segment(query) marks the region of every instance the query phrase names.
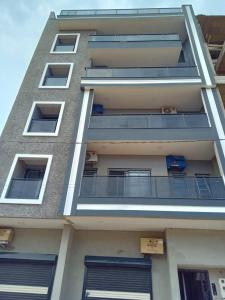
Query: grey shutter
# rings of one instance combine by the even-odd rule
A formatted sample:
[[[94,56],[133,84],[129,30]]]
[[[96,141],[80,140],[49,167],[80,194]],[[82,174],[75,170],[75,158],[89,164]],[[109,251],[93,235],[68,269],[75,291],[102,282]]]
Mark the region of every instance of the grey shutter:
[[[46,300],[50,299],[51,289],[54,277],[55,265],[55,260],[50,261],[32,260],[1,258],[0,254],[0,299],[9,300]]]
[[[86,263],[86,276],[85,280],[84,287],[83,299],[88,300],[95,300],[110,299],[110,294],[107,294],[107,292],[116,292],[118,296],[121,292],[121,299],[126,299],[126,293],[133,293],[140,296],[140,298],[143,293],[143,299],[150,299],[151,289],[152,289],[151,266],[149,265],[138,265],[138,263],[132,264],[132,259],[129,259],[128,263],[126,263],[121,260],[119,262],[102,263],[99,261],[93,264]],[[98,296],[92,297],[93,291],[100,295]],[[133,260],[137,263],[137,258]]]

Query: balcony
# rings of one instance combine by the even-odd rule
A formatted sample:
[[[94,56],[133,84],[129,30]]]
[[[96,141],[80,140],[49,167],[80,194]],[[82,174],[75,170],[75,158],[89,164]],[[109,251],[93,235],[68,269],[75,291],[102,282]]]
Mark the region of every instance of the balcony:
[[[57,17],[57,23],[60,30],[65,30],[79,32],[79,30],[91,30],[101,34],[107,34],[111,35],[115,33],[120,34],[165,34],[178,33],[184,41],[187,35],[185,25],[185,21],[183,8],[145,8],[141,9],[117,9],[83,10],[62,10],[61,13]]]
[[[159,177],[153,176],[132,176],[128,177],[124,176],[84,176],[82,182],[79,203],[87,203],[94,204],[98,203],[113,204],[136,204],[140,203],[149,204],[158,204],[171,205],[175,204],[186,205],[194,205],[215,204],[219,201],[225,200],[225,187],[221,177],[193,177],[157,176]]]
[[[91,35],[89,38],[89,57],[92,61],[93,66],[122,67],[144,67],[148,66],[153,67],[165,66],[165,67],[177,65],[182,47],[182,43],[178,34],[135,34],[129,35]]]
[[[55,132],[57,124],[58,119],[32,119],[29,129],[29,132]]]
[[[82,79],[108,79],[131,78],[135,79],[140,78],[156,79],[158,78],[162,79],[190,78],[199,78],[198,71],[194,65],[190,67],[163,67],[129,68],[107,68],[103,67],[93,68],[86,68],[86,76]]]
[[[61,10],[60,15],[58,15],[58,18],[71,18],[78,17],[76,18],[83,17],[90,17],[109,16],[116,16],[131,15],[129,16],[136,15],[146,15],[167,14],[181,14],[183,9],[179,8],[144,8],[142,9],[111,9],[91,10]]]
[[[19,199],[38,199],[42,183],[42,179],[19,178],[12,178],[10,184],[8,191],[6,195],[6,198]]]
[[[183,114],[179,113],[177,114],[139,114],[135,115],[131,114],[111,115],[106,114],[102,115],[92,115],[91,118],[87,137],[89,141],[93,140],[97,141],[106,140],[150,140],[191,140],[195,139],[200,140],[209,140],[213,139],[213,130],[209,125],[207,117],[205,113],[187,114],[189,113]]]

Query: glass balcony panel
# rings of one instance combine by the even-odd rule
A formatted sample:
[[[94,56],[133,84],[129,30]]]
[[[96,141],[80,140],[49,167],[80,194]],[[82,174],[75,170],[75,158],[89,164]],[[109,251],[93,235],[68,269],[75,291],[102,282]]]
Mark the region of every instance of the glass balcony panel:
[[[65,86],[67,83],[67,77],[46,77],[44,82],[44,86]]]
[[[180,8],[149,8],[145,9],[120,9],[114,10],[116,9],[90,10],[62,10],[59,16],[57,17],[74,16],[78,16],[85,15],[83,16],[96,15],[103,15],[101,14],[108,15],[113,15],[111,14],[118,15],[132,15],[141,14],[139,15],[148,14],[167,14],[178,13],[182,13],[182,9]]]
[[[225,187],[221,177],[213,177],[201,178],[201,181],[205,179],[207,183],[207,189],[203,188],[202,183],[195,177],[175,177],[171,176],[167,177],[139,176],[99,176],[92,177],[84,176],[82,182],[81,193],[81,197],[113,197],[154,198],[177,199],[195,199],[199,200],[203,199],[207,200],[220,199],[225,199]]]
[[[74,51],[74,44],[70,44],[72,45],[56,45],[54,51],[57,52],[70,52]]]
[[[94,129],[98,129],[129,128],[192,128],[205,127],[209,127],[208,120],[206,114],[145,114],[141,115],[103,115],[95,116],[95,115],[91,117],[90,128]]]
[[[99,78],[140,78],[168,78],[177,77],[199,77],[198,72],[196,67],[150,67],[148,68],[87,68],[86,71],[86,77]]]
[[[184,120],[186,127],[207,127],[209,126],[208,119],[206,114],[186,114],[188,115],[184,115]]]
[[[91,35],[89,38],[89,42],[133,42],[152,41],[180,41],[179,35],[177,34],[145,34],[143,35]]]
[[[104,10],[96,10],[96,15],[115,15],[117,12],[117,10],[106,10],[102,9]]]
[[[79,10],[75,11],[77,16],[84,15],[95,15],[96,13],[96,11],[94,10]]]
[[[40,189],[42,184],[42,180],[41,179],[13,178],[10,183],[6,198],[21,199],[38,199],[39,197]]]
[[[47,119],[41,119],[39,120],[32,120],[29,128],[29,132],[55,132],[56,127],[57,123],[57,120]]]

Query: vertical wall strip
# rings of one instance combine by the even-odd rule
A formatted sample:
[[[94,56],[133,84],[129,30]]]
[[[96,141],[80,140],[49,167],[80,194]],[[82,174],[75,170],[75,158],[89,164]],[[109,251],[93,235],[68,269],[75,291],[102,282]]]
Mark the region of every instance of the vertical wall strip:
[[[202,71],[204,79],[206,86],[211,87],[215,85],[212,82],[211,78],[206,61],[203,51],[203,48],[200,41],[199,34],[196,27],[195,20],[194,21],[195,16],[193,15],[191,6],[185,6],[183,7],[186,17],[186,24],[189,35],[190,40],[192,45],[193,45],[193,49],[196,59],[198,63],[198,68]]]
[[[64,215],[70,215],[71,213],[72,205],[73,201],[74,191],[77,175],[82,146],[84,131],[86,119],[87,110],[88,106],[90,91],[89,89],[84,91],[83,101],[81,111],[79,123],[78,127],[78,131],[75,145],[74,154],[72,162],[71,171],[68,186],[64,210]]]

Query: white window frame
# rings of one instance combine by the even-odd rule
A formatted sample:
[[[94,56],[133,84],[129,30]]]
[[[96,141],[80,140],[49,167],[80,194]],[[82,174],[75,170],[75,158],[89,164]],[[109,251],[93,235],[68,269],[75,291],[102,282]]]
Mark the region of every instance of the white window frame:
[[[34,205],[35,204],[39,205],[42,204],[44,194],[50,170],[50,168],[52,161],[53,155],[37,154],[16,154],[15,156],[12,164],[7,178],[1,195],[0,202],[0,203],[13,204],[30,204]],[[37,160],[39,159],[46,158],[47,162],[44,176],[43,178],[41,187],[38,199],[24,199],[10,198],[6,198],[6,194],[7,194],[14,171],[17,163],[20,158]]]
[[[58,33],[60,34],[56,34],[56,35],[53,42],[50,52],[52,54],[75,54],[77,52],[79,40],[80,38],[80,33]],[[75,44],[74,49],[73,51],[66,51],[60,52],[54,51],[55,46],[59,36],[76,36],[76,40]]]
[[[43,71],[39,85],[39,88],[46,89],[65,89],[69,88],[71,78],[74,64],[72,63],[46,63],[46,64]],[[66,66],[70,66],[68,75],[67,82],[65,86],[45,86],[43,85],[46,73],[49,66],[61,66],[59,65],[63,66],[62,65]]]
[[[23,132],[23,136],[58,136],[59,130],[61,123],[64,109],[65,103],[66,102],[58,101],[34,101],[31,108],[26,124]],[[55,131],[56,132],[30,132],[28,131],[31,123],[33,114],[36,106],[40,105],[38,104],[43,105],[49,106],[54,105],[60,105],[60,109],[58,117],[57,125]]]

